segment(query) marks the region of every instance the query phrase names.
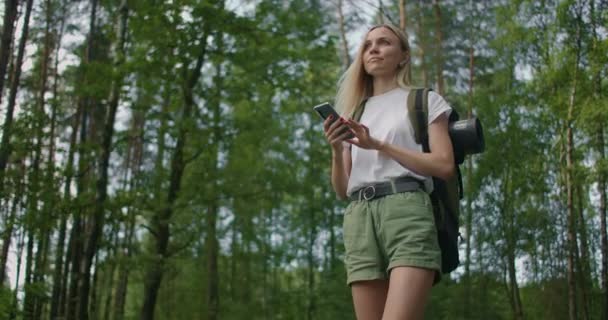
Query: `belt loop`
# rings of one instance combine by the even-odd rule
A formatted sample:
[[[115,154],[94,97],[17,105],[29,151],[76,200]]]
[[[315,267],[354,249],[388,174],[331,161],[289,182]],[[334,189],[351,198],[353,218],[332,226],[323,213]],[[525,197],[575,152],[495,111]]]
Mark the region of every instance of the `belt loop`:
[[[397,187],[396,189],[395,179],[390,179],[390,181],[392,193],[397,193]]]

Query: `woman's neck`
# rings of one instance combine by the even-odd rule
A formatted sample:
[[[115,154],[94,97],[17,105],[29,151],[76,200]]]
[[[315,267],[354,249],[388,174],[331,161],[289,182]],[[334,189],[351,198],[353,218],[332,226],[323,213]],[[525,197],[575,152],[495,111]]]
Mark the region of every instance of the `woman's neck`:
[[[375,96],[383,94],[398,87],[398,84],[395,77],[385,78],[379,77],[375,77],[373,80],[373,96]]]

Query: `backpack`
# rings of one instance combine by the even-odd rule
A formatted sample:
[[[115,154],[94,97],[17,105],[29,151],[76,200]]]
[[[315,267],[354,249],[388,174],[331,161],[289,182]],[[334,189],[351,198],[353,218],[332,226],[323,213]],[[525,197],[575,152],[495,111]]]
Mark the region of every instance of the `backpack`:
[[[459,166],[463,161],[464,154],[458,152],[454,152],[455,167],[456,171],[454,175],[447,181],[436,177],[432,177],[433,183],[433,190],[430,195],[433,209],[438,236],[438,240],[441,251],[442,259],[442,273],[449,273],[457,268],[460,262],[459,258],[458,241],[461,236],[459,229],[459,221],[460,207],[459,202],[463,196],[463,189],[461,172]],[[415,133],[415,139],[416,143],[421,144],[424,152],[430,152],[428,137],[428,92],[432,89],[421,88],[410,90],[407,100],[407,104],[411,123]],[[453,109],[448,120],[448,123],[456,122],[459,118],[457,112]]]

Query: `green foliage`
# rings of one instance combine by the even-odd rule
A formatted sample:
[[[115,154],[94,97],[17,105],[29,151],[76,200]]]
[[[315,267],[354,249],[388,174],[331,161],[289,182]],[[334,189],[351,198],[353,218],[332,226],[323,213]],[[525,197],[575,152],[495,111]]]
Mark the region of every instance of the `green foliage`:
[[[12,309],[13,294],[11,290],[3,285],[1,286],[0,287],[0,319],[8,319]]]

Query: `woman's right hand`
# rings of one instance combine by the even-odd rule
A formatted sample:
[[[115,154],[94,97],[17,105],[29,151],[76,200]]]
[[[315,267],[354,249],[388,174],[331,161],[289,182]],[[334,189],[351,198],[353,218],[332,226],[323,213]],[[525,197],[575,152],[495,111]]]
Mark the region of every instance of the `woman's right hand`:
[[[347,121],[340,117],[337,121],[333,121],[333,117],[331,114],[324,122],[324,130],[326,138],[335,152],[341,152],[343,148],[343,141],[353,134],[350,128],[346,125]],[[348,130],[344,130],[345,127]]]

